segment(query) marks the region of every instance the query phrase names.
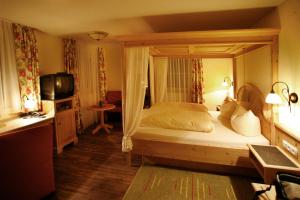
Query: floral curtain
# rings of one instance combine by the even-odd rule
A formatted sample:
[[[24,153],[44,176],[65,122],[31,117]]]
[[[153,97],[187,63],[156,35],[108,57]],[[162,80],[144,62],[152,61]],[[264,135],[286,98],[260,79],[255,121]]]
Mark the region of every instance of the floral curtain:
[[[204,103],[203,94],[204,85],[203,82],[203,68],[202,59],[200,58],[193,58],[192,61],[192,101],[195,103]]]
[[[32,110],[39,110],[41,106],[40,92],[39,75],[39,67],[38,54],[37,43],[34,31],[32,28],[28,27],[18,24],[13,24],[13,29],[15,45],[16,58],[17,70],[19,81],[20,92],[21,102],[21,107],[22,111],[25,111],[24,105],[27,98],[28,98],[34,103]]]
[[[77,61],[76,44],[76,40],[70,39],[64,39],[64,61],[65,71],[68,73],[73,75],[75,84],[74,87],[74,97],[73,102],[74,100],[75,111],[76,127],[77,133],[81,133],[82,129],[81,116],[80,111],[80,107],[79,88],[80,84],[79,75],[79,69]]]
[[[104,60],[104,55],[103,48],[98,48],[98,55],[97,53],[98,59],[98,63],[99,79],[99,83],[100,99],[103,100],[104,100],[106,96],[107,87],[106,84],[106,72]]]

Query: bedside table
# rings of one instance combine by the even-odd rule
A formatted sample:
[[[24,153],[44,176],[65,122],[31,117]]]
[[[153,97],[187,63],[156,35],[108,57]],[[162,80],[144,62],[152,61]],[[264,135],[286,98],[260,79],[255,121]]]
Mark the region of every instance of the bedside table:
[[[293,160],[282,150],[279,147],[275,146],[253,145],[248,144],[248,146],[250,150],[249,156],[250,160],[264,180],[265,184],[272,184],[275,178],[277,172],[282,172],[300,175],[300,166],[297,162]]]

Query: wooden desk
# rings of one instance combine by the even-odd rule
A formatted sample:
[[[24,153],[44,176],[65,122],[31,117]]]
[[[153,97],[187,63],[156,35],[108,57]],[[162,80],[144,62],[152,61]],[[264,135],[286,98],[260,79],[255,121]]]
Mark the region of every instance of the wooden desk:
[[[108,129],[111,129],[114,127],[111,125],[105,124],[104,119],[104,111],[109,110],[111,110],[115,108],[116,106],[112,104],[104,104],[102,107],[95,105],[88,107],[89,110],[92,110],[100,112],[100,123],[92,132],[92,134],[94,134],[100,130],[102,128],[108,133],[111,131]]]
[[[250,160],[255,167],[263,178],[265,183],[268,184],[272,184],[275,178],[276,173],[279,172],[283,172],[295,174],[300,174],[300,166],[297,162],[293,160],[282,150],[279,147],[275,146],[253,145],[248,145],[250,152],[249,156]]]

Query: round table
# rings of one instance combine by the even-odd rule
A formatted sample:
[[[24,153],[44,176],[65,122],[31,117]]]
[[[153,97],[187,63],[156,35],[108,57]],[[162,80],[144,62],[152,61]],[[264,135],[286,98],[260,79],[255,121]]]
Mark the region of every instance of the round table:
[[[92,132],[92,134],[94,134],[100,130],[102,128],[108,133],[111,131],[108,129],[112,129],[114,127],[111,125],[105,124],[104,121],[104,111],[109,110],[111,110],[115,108],[116,106],[112,104],[105,104],[101,107],[97,105],[89,106],[88,109],[91,110],[95,111],[100,112],[100,124],[98,125],[97,126]]]

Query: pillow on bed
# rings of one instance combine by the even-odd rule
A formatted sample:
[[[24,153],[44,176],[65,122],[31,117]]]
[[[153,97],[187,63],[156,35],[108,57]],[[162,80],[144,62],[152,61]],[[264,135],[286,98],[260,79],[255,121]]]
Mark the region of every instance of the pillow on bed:
[[[220,110],[220,117],[224,119],[230,120],[232,115],[236,108],[237,104],[235,101],[228,101],[230,102],[225,102],[221,105]]]
[[[206,112],[191,111],[181,110],[167,110],[169,111],[154,112],[142,118],[140,125],[142,127],[155,127],[169,129],[175,129],[192,131],[205,132],[210,132],[213,130],[214,126],[213,122],[211,120],[211,116]]]
[[[157,109],[161,111],[164,110],[176,110],[181,109],[179,110],[194,111],[207,112],[208,110],[206,106],[202,104],[193,103],[189,103],[173,102],[162,102],[160,103],[154,104],[151,108],[152,110],[156,110]]]
[[[261,134],[261,131],[260,122],[259,118],[255,116],[251,110],[247,111],[246,109],[241,106],[237,106],[237,108],[231,118],[231,125],[234,130],[238,133],[245,136],[257,136]]]
[[[235,109],[233,113],[232,114],[230,119],[234,118],[238,116],[242,115],[247,112],[247,111],[244,106],[243,106],[239,104],[237,104]]]

